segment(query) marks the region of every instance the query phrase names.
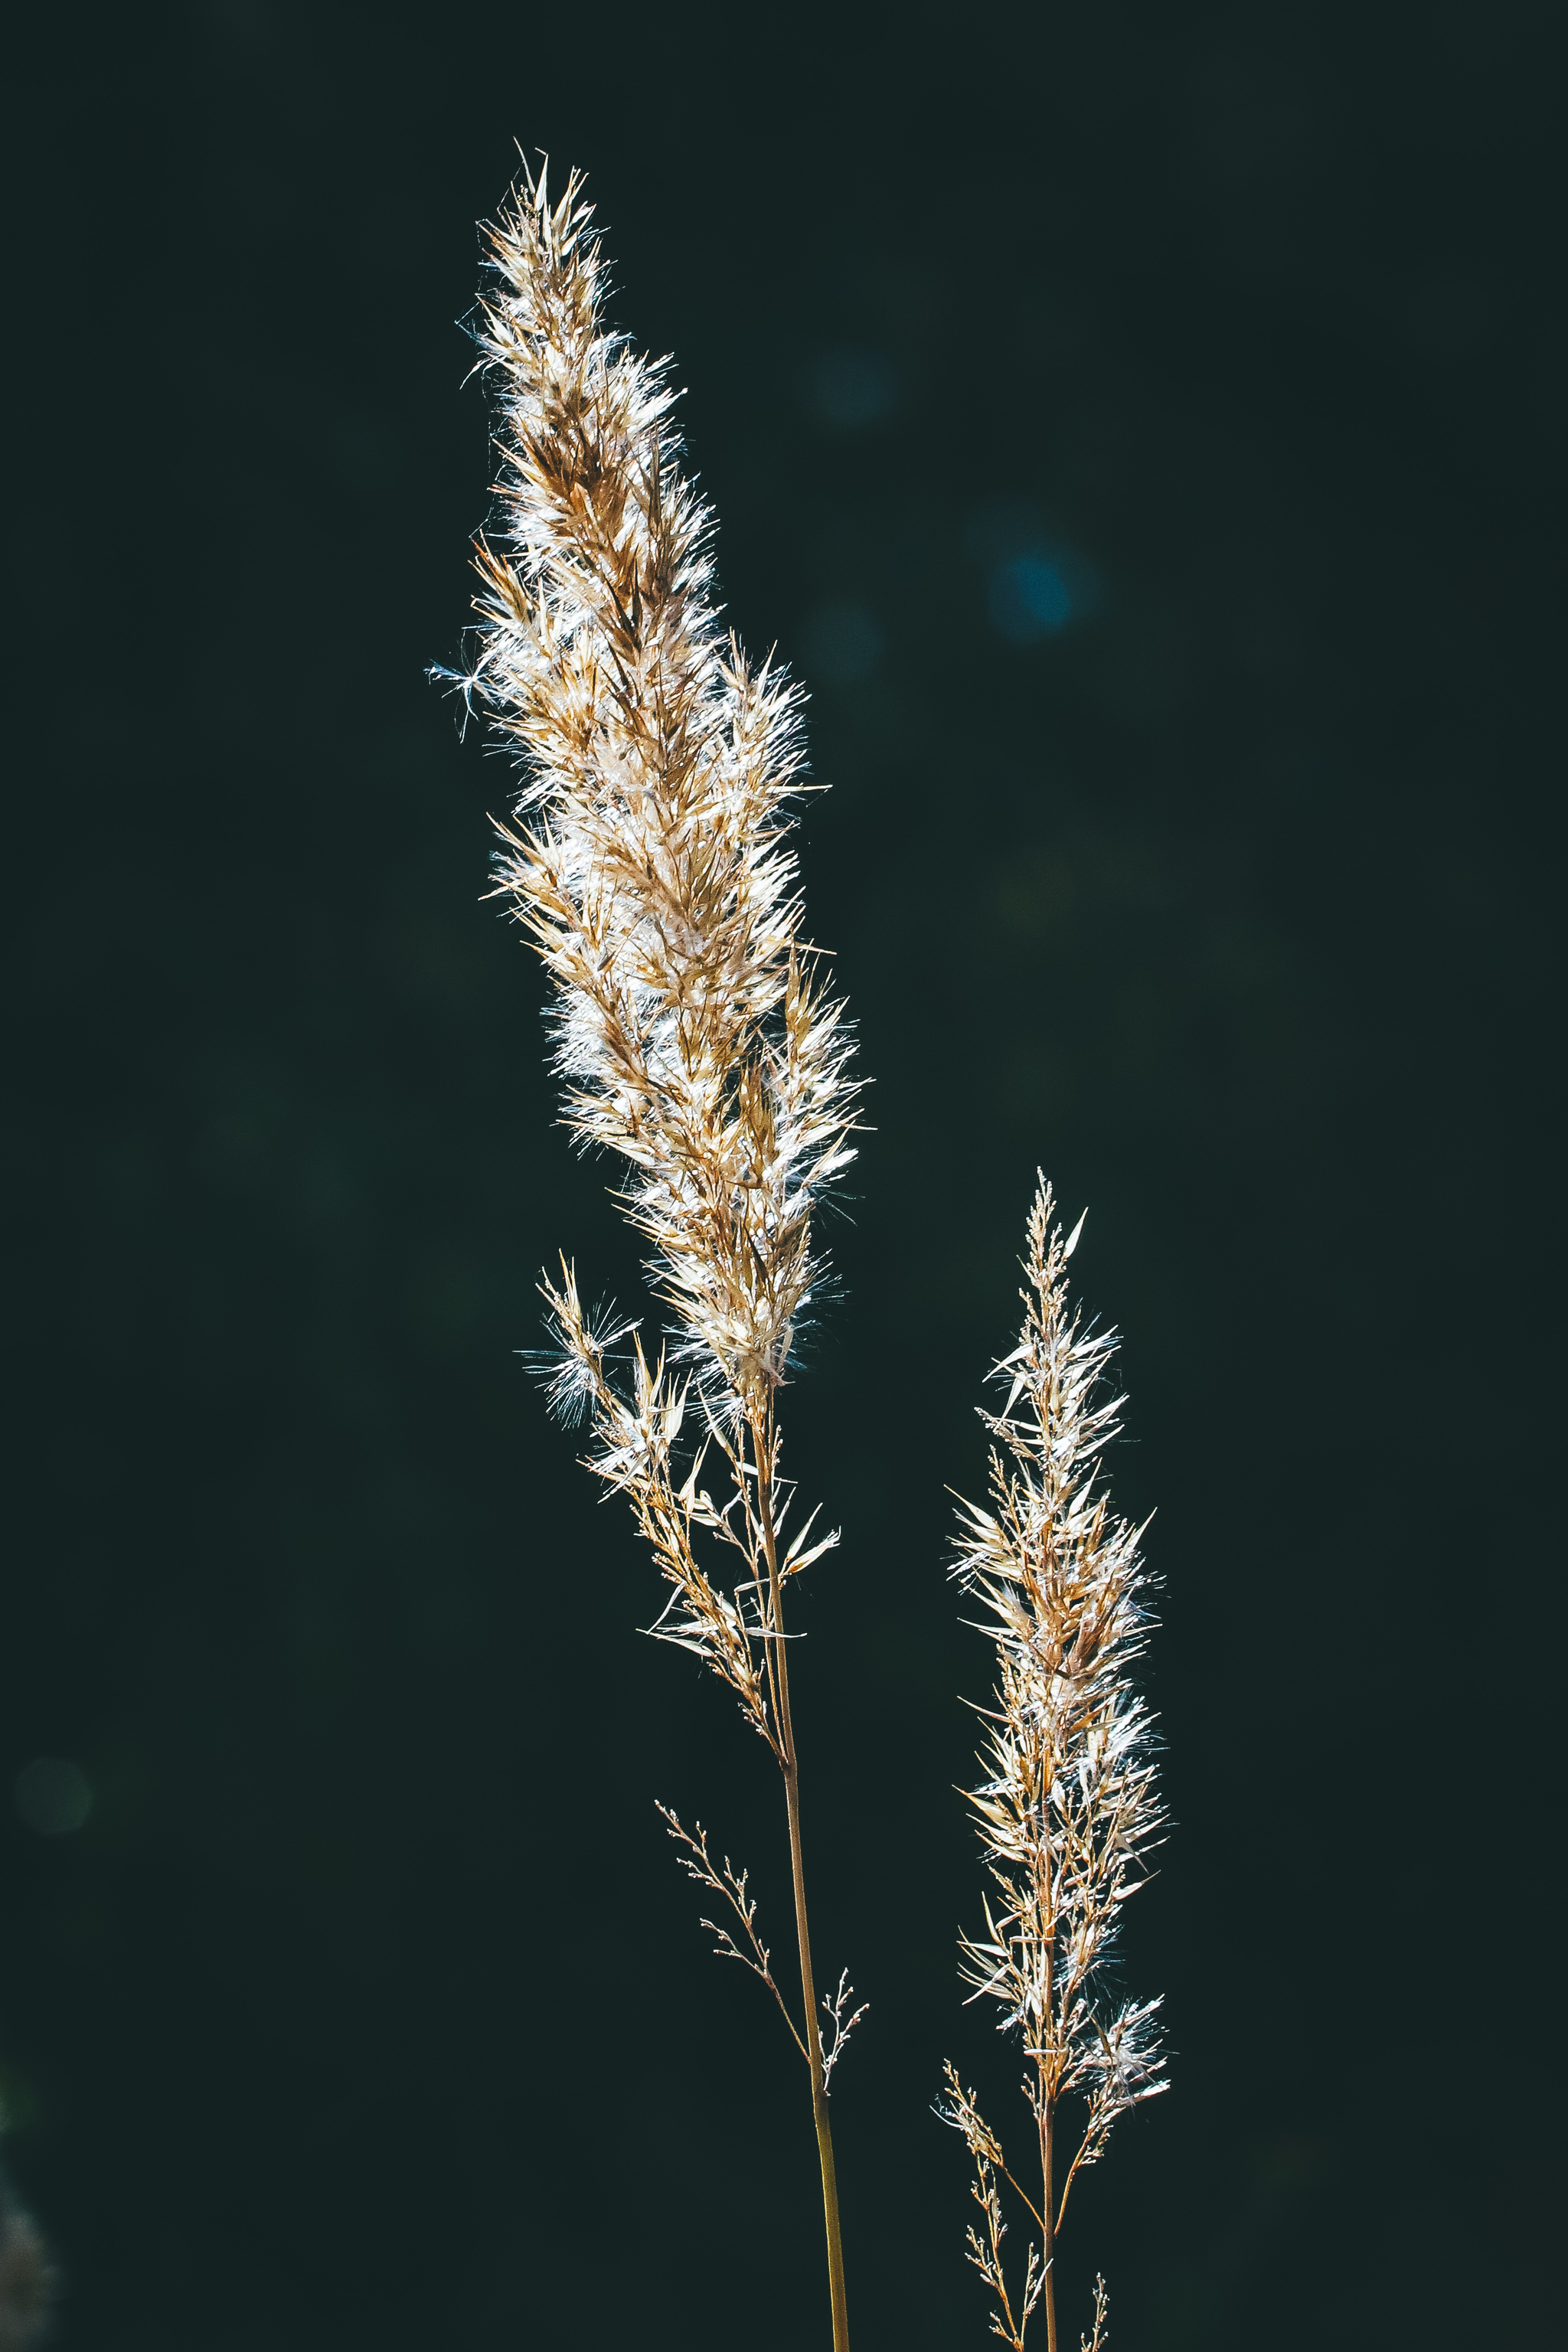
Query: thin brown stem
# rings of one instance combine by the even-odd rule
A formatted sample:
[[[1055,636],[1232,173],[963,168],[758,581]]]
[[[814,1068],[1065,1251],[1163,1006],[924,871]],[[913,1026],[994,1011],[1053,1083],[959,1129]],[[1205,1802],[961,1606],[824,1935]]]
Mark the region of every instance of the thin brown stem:
[[[1004,2161],[1000,2166],[1001,2172],[1039,2227],[1045,2229],[1045,2224],[1041,2215],[1035,2204]]]
[[[1043,2227],[1044,2296],[1047,2323],[1047,2352],[1058,2352],[1054,2268],[1055,2229],[1052,2216],[1055,2118],[1055,2101],[1047,2095],[1043,2066],[1038,2116],[1043,2188],[1042,2203]]]
[[[783,1629],[782,1591],[772,1505],[773,1433],[771,1412],[763,1424],[752,1423],[758,1486],[758,1510],[769,1574],[772,1639],[768,1649],[774,1654],[779,1723],[791,1851],[793,1880],[814,2116],[822,2178],[828,2262],[834,2352],[848,2352],[847,2299],[834,2152],[811,1957],[804,1873],[798,1765],[791,1716],[786,1645]]]
[[[1059,2232],[1072,2183],[1089,2146],[1089,2136],[1087,2131],[1066,2177],[1055,2220],[1055,2228]]]
[[[1038,2088],[1037,2107],[1042,2176],[1041,2223],[1043,2234],[1044,2293],[1047,2323],[1047,2352],[1058,2352],[1054,2265],[1056,2225],[1053,2214],[1053,2182],[1056,2085],[1043,2049],[1037,2056]],[[1039,2031],[1047,2039],[1053,2037],[1056,1992],[1054,1945],[1047,1939],[1044,1955],[1043,2000]],[[1037,1901],[1043,1916],[1053,1917],[1049,1848],[1037,1852],[1035,1860]]]
[[[774,1727],[779,1738],[783,1738],[783,1721],[774,1653],[783,1649],[782,1638],[765,1641],[763,1645],[764,1664]],[[776,1580],[770,1559],[769,1623],[776,1624]],[[780,1759],[782,1767],[783,1756],[781,1751]]]

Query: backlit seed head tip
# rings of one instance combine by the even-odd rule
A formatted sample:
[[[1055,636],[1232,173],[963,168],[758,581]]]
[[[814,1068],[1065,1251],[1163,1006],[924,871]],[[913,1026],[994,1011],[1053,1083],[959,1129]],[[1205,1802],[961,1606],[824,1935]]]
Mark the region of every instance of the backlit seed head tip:
[[[500,467],[494,523],[479,552],[477,648],[464,683],[515,751],[521,779],[512,818],[501,830],[496,884],[551,974],[552,1046],[569,1126],[583,1144],[608,1146],[630,1167],[626,1197],[679,1344],[752,1404],[783,1381],[793,1338],[824,1269],[811,1233],[814,1205],[852,1159],[855,1095],[845,1016],[804,933],[790,807],[804,767],[797,691],[774,665],[753,668],[722,625],[711,596],[710,515],[681,474],[668,368],[637,356],[602,321],[602,257],[576,176],[552,206],[542,174],[521,184],[489,236],[494,274],[480,316],[479,346],[495,397]]]

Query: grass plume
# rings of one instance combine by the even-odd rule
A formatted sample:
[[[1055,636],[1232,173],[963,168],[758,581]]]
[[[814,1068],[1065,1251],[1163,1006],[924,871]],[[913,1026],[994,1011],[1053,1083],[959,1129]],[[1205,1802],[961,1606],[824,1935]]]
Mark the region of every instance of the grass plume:
[[[994,2333],[1022,2352],[1028,2321],[1044,2300],[1048,2352],[1058,2352],[1055,2251],[1074,2179],[1102,2154],[1116,2117],[1166,2089],[1155,2021],[1160,2000],[1109,2004],[1102,1987],[1123,1906],[1142,1883],[1163,1823],[1152,1749],[1152,1719],[1131,1678],[1149,1627],[1138,1530],[1111,1512],[1100,1469],[1123,1400],[1099,1398],[1117,1339],[1083,1324],[1069,1304],[1067,1272],[1083,1222],[1065,1239],[1043,1177],[1029,1215],[1021,1340],[992,1372],[1007,1389],[1003,1411],[981,1414],[992,1434],[991,1509],[963,1504],[956,1580],[983,1611],[982,1624],[995,1644],[997,1678],[981,1759],[984,1777],[970,1795],[989,1879],[983,1931],[961,1938],[961,1969],[973,1992],[1001,2005],[1000,2029],[1020,2035],[1037,2149],[1038,2186],[1025,2187],[1007,2166],[1000,2142],[950,2063],[941,2116],[963,2134],[975,2168],[973,2192],[984,2222],[968,2231],[969,2257],[992,2292]],[[1022,2276],[1007,2281],[1001,2182],[1007,2182],[1034,2221]],[[1080,2119],[1077,2147],[1063,2168],[1062,2102],[1073,2095]],[[1106,2339],[1106,2293],[1098,2280],[1093,2333],[1085,2352],[1101,2352]]]
[[[570,1264],[543,1286],[558,1349],[553,1402],[590,1425],[589,1468],[627,1501],[669,1591],[654,1633],[697,1654],[728,1686],[783,1775],[795,1898],[803,2012],[797,2021],[773,1976],[744,1874],[710,1861],[705,1835],[665,1816],[689,1870],[727,1906],[742,1935],[719,1927],[720,1951],[752,1968],[779,2003],[808,2068],[822,2172],[835,2352],[849,2341],[826,2079],[847,2031],[846,1982],[817,2009],[809,1945],[785,1588],[837,1539],[791,1521],[794,1488],[783,1475],[779,1401],[796,1334],[824,1278],[815,1209],[851,1159],[856,1090],[844,1013],[804,931],[790,803],[803,786],[799,693],[772,663],[752,666],[721,623],[713,595],[710,514],[681,471],[668,365],[637,355],[604,321],[604,257],[575,175],[552,206],[543,174],[521,180],[489,236],[494,273],[479,312],[479,344],[494,398],[500,475],[493,534],[479,543],[478,646],[461,687],[516,751],[523,781],[502,840],[498,885],[550,974],[552,1043],[569,1127],[583,1145],[613,1151],[626,1172],[620,1197],[647,1249],[653,1293],[668,1321],[667,1344],[646,1347],[639,1326],[586,1316]]]

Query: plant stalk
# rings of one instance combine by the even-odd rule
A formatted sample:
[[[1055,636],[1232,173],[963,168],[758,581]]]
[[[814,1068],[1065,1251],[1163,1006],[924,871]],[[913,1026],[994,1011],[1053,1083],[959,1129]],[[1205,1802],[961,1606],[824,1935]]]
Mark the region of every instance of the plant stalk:
[[[1044,2296],[1047,2324],[1047,2352],[1058,2352],[1058,2331],[1054,2269],[1055,2225],[1053,2180],[1055,2114],[1054,2103],[1042,2103],[1040,2135],[1044,2193],[1042,2205],[1044,2278]]]
[[[758,1476],[759,1513],[768,1566],[779,1728],[790,1840],[793,1882],[814,2116],[822,2179],[827,2251],[834,2352],[849,2352],[847,2300],[834,2152],[810,1948],[804,1872],[798,1769],[790,1706],[786,1644],[783,1637],[782,1590],[772,1508],[772,1430],[759,1431],[753,1423],[752,1434]]]

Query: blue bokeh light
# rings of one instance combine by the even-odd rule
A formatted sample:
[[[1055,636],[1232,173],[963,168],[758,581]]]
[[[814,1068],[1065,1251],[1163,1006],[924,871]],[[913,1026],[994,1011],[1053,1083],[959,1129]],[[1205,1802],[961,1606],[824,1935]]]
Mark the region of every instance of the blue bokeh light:
[[[1024,644],[1059,634],[1077,614],[1079,605],[1064,567],[1055,556],[1040,551],[1032,551],[1015,557],[994,571],[990,587],[991,615],[999,632],[1012,643]]]
[[[1105,602],[1105,583],[1098,567],[1057,532],[1047,517],[1031,502],[1003,500],[981,504],[970,515],[966,535],[968,552],[983,570],[990,622],[1008,644],[1022,647],[1051,640],[1093,618]]]

